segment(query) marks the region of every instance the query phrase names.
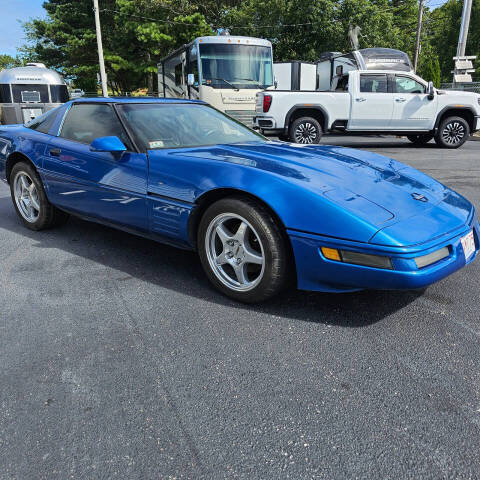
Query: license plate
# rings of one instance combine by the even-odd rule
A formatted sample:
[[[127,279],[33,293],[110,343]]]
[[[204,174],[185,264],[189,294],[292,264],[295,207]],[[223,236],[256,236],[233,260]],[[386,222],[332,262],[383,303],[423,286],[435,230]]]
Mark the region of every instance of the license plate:
[[[471,232],[462,238],[461,237],[461,241],[465,257],[466,261],[467,260],[475,253],[475,243],[473,231],[471,231]]]

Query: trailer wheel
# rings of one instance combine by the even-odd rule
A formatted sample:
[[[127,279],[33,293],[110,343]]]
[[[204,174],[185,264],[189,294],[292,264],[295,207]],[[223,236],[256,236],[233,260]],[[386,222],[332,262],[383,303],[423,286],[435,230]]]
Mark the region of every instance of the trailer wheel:
[[[289,135],[290,141],[294,143],[307,144],[319,144],[323,133],[321,125],[317,120],[311,117],[301,117],[293,121],[291,125],[290,124]]]

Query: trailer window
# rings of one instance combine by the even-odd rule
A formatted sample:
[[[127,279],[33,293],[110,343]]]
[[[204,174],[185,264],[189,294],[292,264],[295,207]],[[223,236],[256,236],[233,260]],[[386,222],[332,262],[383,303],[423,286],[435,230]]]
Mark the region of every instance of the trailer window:
[[[10,89],[10,85],[8,84],[0,84],[0,103],[11,103],[12,101]]]
[[[387,93],[387,75],[360,75],[360,91],[364,93]]]
[[[69,97],[68,90],[66,85],[50,85],[51,101],[53,103],[64,103],[68,101]]]
[[[49,103],[49,98],[48,85],[32,84],[12,84],[13,100],[14,103]]]

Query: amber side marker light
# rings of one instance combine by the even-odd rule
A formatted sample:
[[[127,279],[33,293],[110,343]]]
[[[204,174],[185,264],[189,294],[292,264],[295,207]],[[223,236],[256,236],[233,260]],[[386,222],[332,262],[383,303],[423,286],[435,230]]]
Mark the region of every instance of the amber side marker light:
[[[393,269],[392,261],[389,257],[360,253],[351,251],[338,250],[333,248],[325,247],[321,247],[321,251],[324,257],[330,260],[351,264],[384,269]]]

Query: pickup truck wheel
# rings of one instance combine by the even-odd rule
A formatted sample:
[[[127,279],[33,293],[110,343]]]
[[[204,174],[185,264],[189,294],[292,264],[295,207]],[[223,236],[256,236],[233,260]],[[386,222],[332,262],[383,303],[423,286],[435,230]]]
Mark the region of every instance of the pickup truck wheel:
[[[218,201],[209,207],[200,221],[197,242],[200,259],[207,276],[214,286],[224,294],[238,301],[249,303],[261,302],[277,294],[288,284],[291,263],[285,238],[278,223],[264,207],[250,198],[238,197],[229,197]]]
[[[315,119],[311,117],[302,117],[297,119],[292,123],[290,127],[289,132],[290,141],[294,143],[307,144],[316,144],[320,143],[323,132],[322,128],[319,122]]]
[[[435,135],[435,141],[439,147],[453,149],[458,148],[464,144],[470,135],[470,130],[468,122],[464,119],[460,117],[448,117],[441,122],[437,132]]]
[[[407,138],[415,145],[419,145],[417,146],[423,145],[427,143],[431,140],[433,139],[434,135],[432,134],[422,134],[418,135],[408,135]]]

